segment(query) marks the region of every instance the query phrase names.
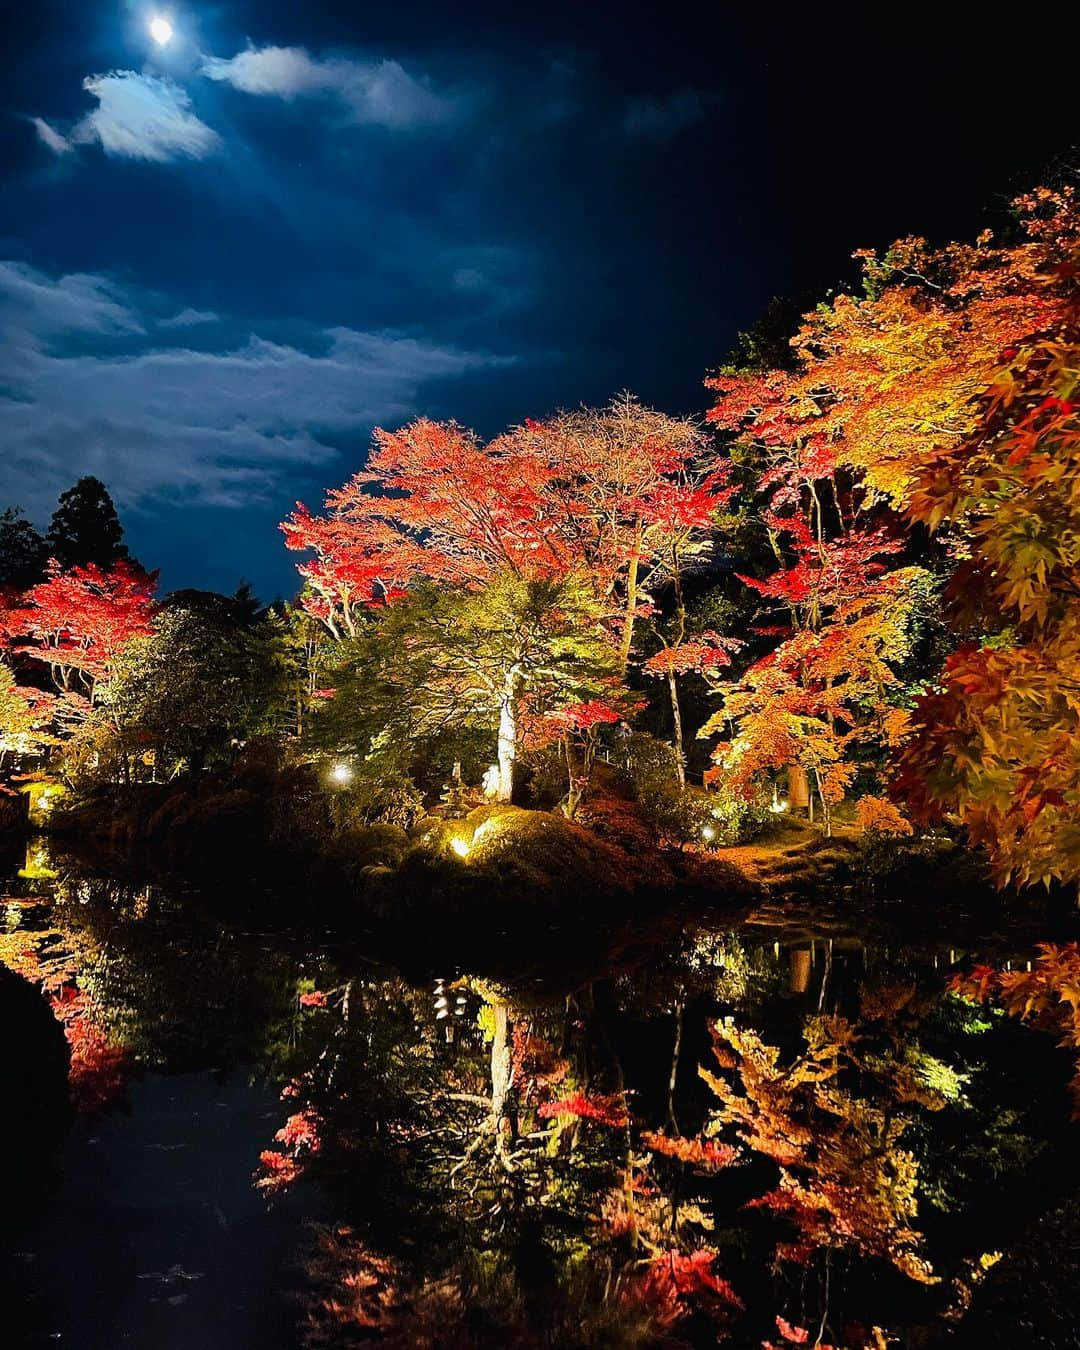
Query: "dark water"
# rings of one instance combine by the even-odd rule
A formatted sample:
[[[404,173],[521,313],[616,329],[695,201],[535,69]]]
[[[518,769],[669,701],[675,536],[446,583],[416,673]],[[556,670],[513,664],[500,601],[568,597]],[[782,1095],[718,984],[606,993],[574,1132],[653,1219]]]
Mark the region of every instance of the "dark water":
[[[795,915],[781,900],[731,929],[699,913],[636,924],[635,935],[580,930],[594,970],[583,974],[570,927],[565,959],[538,969],[510,908],[498,961],[478,949],[476,969],[414,970],[408,933],[400,934],[402,974],[332,933],[321,942],[221,923],[212,881],[198,894],[88,877],[36,844],[8,886],[0,959],[51,1013],[48,1025],[3,984],[4,1042],[21,1044],[36,1076],[12,1088],[8,1191],[0,1240],[6,1263],[4,1345],[101,1348],[349,1346],[373,1338],[392,1345],[750,1345],[779,1336],[777,1316],[832,1345],[867,1345],[877,1325],[889,1344],[945,1344],[978,1280],[974,1276],[1080,1185],[1066,1089],[1073,1057],[1044,1033],[950,995],[948,978],[980,961],[1024,971],[1037,956],[1038,927],[950,916],[933,932],[898,915],[852,920],[826,898]],[[808,1186],[846,1185],[832,1216],[799,1223],[770,1203],[789,1145],[802,1157],[787,1170]],[[739,1150],[724,1168],[652,1147],[657,1132],[700,1140]],[[717,1118],[723,1104],[697,1067],[724,1074],[741,1101],[754,1100],[756,1129]],[[71,1121],[51,1081],[66,1069],[48,1027],[62,1028],[70,1050]],[[729,1016],[732,1033],[718,1061],[709,1028]],[[931,1265],[940,1283],[912,1278],[909,1258]],[[824,1064],[835,1098],[806,1087]],[[808,1070],[803,1082],[773,1081],[795,1063]]]

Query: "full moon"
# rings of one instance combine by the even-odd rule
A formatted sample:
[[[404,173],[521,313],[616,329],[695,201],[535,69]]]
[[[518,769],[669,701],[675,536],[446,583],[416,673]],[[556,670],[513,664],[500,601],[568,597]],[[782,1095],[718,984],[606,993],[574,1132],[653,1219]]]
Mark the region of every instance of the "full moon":
[[[164,45],[168,43],[173,35],[173,29],[171,24],[165,17],[157,16],[151,20],[149,27],[150,34],[157,44]]]

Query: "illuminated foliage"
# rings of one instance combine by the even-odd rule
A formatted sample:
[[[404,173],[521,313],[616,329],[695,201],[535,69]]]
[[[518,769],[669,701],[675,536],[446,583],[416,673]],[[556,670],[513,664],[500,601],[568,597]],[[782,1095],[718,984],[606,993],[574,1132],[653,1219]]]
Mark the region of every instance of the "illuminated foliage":
[[[885,574],[880,559],[898,552],[896,512],[937,527],[946,521],[973,553],[976,571],[997,576],[996,596],[1023,626],[1052,624],[1049,591],[1075,592],[1075,406],[1076,359],[1067,337],[1080,217],[1072,193],[1041,190],[1016,202],[1024,234],[1018,243],[999,243],[987,232],[973,244],[934,249],[921,239],[902,239],[882,257],[864,252],[864,295],[842,295],[807,315],[793,342],[794,370],[725,370],[709,382],[720,397],[710,416],[714,424],[752,446],[768,507],[762,518],[781,566],[767,579],[744,578],[766,600],[788,610],[791,635],[735,689],[710,729],[734,723],[733,742],[717,751],[720,763],[738,774],[800,761],[817,780],[825,814],[850,779],[857,704],[879,719],[904,650],[904,608],[920,578],[914,568]],[[1078,781],[1065,741],[1077,744],[1068,682],[1055,717],[1049,671],[1076,666],[1075,633],[1058,626],[1059,650],[999,642],[992,653],[958,653],[946,682],[954,696],[924,702],[908,765],[928,770],[925,798],[962,812],[976,837],[991,843],[1005,877],[1074,875],[1075,862],[1058,865],[1050,841],[1061,809],[1066,836],[1055,855],[1080,856],[1065,823],[1072,816],[1063,785]],[[1045,806],[1051,809],[1029,843],[1018,838]],[[1001,711],[993,690],[1016,685]],[[846,697],[838,692],[849,664],[855,675]],[[948,729],[958,722],[962,731],[951,755]],[[1068,728],[1060,739],[1052,729],[1063,719]],[[970,586],[972,568],[964,568],[960,584]],[[889,535],[874,522],[891,519]]]
[[[903,751],[901,788],[920,814],[958,813],[973,838],[986,846],[1002,882],[1080,882],[1080,298],[1075,287],[1080,250],[1043,278],[1049,298],[1065,290],[1069,302],[1056,301],[1054,330],[1019,340],[1005,355],[977,406],[978,421],[963,441],[928,458],[917,479],[910,506],[911,516],[935,528],[947,527],[961,537],[965,557],[953,584],[960,621],[972,615],[988,632],[980,643],[966,642],[948,659],[939,690],[921,700],[914,714],[914,736]]]
[[[949,985],[953,992],[974,1002],[996,1001],[1011,1015],[1058,1036],[1060,1046],[1074,1050],[1080,1049],[1080,945],[1072,942],[1062,944],[1038,943],[1038,955],[1028,970],[997,969],[987,965],[976,966],[969,973],[956,975]],[[1078,1061],[1070,1086],[1073,1119],[1080,1119],[1080,1065]]]
[[[120,561],[107,571],[94,564],[64,572],[56,562],[49,564],[47,579],[25,593],[19,604],[4,615],[5,629],[14,640],[14,653],[45,665],[58,691],[84,693],[91,701],[109,684],[125,646],[134,638],[152,634],[153,598],[157,575],[149,575],[130,563]]]
[[[701,1067],[700,1074],[721,1101],[717,1123],[733,1127],[749,1149],[772,1159],[779,1168],[779,1185],[750,1204],[783,1217],[796,1229],[796,1241],[777,1244],[776,1259],[807,1263],[817,1250],[849,1248],[890,1262],[911,1279],[933,1283],[933,1272],[918,1250],[922,1236],[911,1226],[916,1212],[916,1160],[900,1143],[910,1121],[895,1110],[897,1093],[889,1065],[884,1065],[885,1097],[879,1102],[854,1094],[841,1082],[845,1071],[873,1069],[872,1061],[860,1052],[856,1030],[840,1016],[809,1019],[806,1028],[807,1050],[789,1064],[781,1063],[779,1051],[730,1019],[719,1020],[714,1027],[714,1052],[720,1068],[732,1073],[732,1079]]]

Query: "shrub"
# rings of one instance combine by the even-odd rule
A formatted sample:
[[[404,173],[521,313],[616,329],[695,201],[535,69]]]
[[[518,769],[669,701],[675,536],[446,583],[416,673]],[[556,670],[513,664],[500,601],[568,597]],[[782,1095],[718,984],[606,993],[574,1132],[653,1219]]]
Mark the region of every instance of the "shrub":
[[[618,785],[639,801],[643,801],[649,796],[669,789],[678,791],[678,762],[675,750],[672,746],[644,732],[634,731],[617,741],[613,757]]]

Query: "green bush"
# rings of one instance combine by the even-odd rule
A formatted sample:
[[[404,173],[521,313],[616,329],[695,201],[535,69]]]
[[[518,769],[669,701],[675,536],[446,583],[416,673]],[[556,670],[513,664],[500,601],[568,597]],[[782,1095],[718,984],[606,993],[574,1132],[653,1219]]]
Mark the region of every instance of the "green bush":
[[[635,731],[618,740],[613,753],[613,762],[618,786],[637,800],[643,801],[649,796],[668,790],[678,790],[678,762],[674,747],[646,733]]]
[[[665,784],[646,793],[639,801],[644,816],[663,838],[680,846],[691,844],[713,848],[729,846],[746,842],[758,835],[770,819],[767,808],[725,792],[711,792],[688,785],[682,790]]]
[[[337,832],[347,832],[378,824],[392,825],[407,831],[423,813],[423,796],[410,777],[400,773],[380,777],[360,772],[347,789],[339,791],[335,797],[334,817]]]

